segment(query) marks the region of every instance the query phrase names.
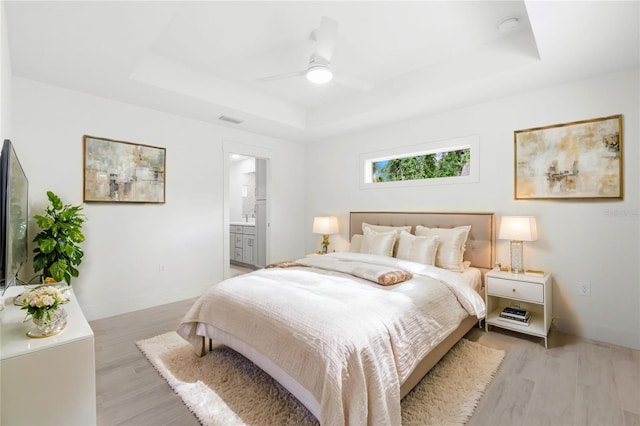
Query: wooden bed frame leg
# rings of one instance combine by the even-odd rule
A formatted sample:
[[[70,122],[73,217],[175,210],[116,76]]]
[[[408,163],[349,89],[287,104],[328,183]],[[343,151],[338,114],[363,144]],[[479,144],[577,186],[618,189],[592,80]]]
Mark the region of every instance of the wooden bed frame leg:
[[[202,343],[200,352],[199,356],[201,357],[206,355],[207,351],[207,345],[206,343],[208,339],[208,350],[210,353],[213,349],[213,342],[211,338],[208,338],[204,336],[202,336]]]
[[[201,338],[202,343],[198,355],[199,357],[203,357],[206,353],[205,348],[206,347],[205,344],[206,339],[203,335]]]

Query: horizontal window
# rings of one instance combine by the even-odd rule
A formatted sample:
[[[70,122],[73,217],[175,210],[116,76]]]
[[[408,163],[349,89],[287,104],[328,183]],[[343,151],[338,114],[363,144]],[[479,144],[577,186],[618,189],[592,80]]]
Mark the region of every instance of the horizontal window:
[[[399,148],[361,155],[361,172],[362,179],[361,186],[365,188],[423,185],[478,182],[478,156],[479,136],[473,136],[465,137]]]

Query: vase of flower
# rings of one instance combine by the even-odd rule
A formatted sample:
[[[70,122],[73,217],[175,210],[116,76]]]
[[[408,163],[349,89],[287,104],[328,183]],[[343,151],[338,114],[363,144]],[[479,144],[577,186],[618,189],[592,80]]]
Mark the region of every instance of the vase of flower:
[[[56,334],[61,331],[66,325],[67,314],[64,308],[60,307],[53,310],[48,310],[46,314],[38,318],[32,316],[32,320],[40,335],[45,336]]]
[[[68,293],[64,293],[54,286],[41,286],[25,294],[22,309],[26,309],[37,329],[31,330],[27,333],[30,337],[45,337],[57,334],[63,330],[66,325],[67,312],[61,306],[69,301]]]

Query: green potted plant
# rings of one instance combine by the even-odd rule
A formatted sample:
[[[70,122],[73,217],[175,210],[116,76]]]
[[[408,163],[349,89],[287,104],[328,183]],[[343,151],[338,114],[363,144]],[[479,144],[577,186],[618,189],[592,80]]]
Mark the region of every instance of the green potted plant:
[[[34,219],[41,230],[32,241],[38,244],[33,251],[35,253],[33,266],[36,273],[42,271],[42,282],[59,282],[66,281],[70,286],[72,277],[78,277],[79,273],[76,268],[81,262],[84,254],[79,244],[86,239],[81,230],[86,218],[81,212],[82,206],[64,205],[60,198],[49,190],[47,196],[51,204],[45,208],[44,215],[35,215]]]

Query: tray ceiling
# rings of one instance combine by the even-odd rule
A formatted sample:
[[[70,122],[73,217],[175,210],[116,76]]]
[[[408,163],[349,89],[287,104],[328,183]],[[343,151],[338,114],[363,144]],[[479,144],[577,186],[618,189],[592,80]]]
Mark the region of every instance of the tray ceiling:
[[[435,113],[546,86],[639,66],[638,2],[425,1],[421,2],[232,2],[210,1],[183,2],[5,1],[12,69],[14,75],[239,129],[304,143],[397,121]],[[305,69],[316,44],[311,35],[324,15],[339,22],[331,64],[334,74],[351,85],[336,80],[319,87],[301,76],[273,81],[259,81],[263,77]],[[500,31],[497,26],[507,18],[518,18],[519,26],[511,31]],[[222,115],[242,120],[242,124],[230,124],[217,119]]]

